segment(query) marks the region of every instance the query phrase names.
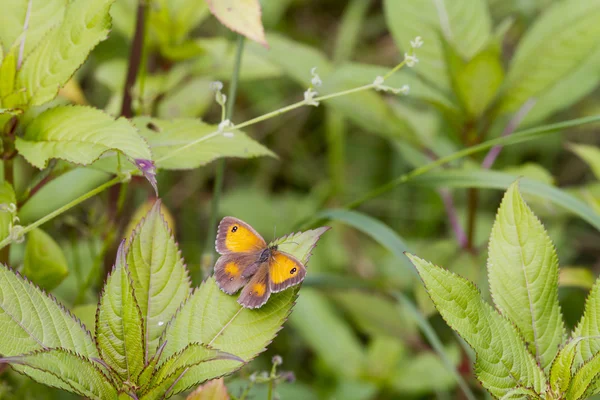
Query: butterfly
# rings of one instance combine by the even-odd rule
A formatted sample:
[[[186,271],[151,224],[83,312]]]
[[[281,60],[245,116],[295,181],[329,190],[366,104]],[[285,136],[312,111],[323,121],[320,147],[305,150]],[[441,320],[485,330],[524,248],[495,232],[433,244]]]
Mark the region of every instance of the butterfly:
[[[300,283],[306,275],[306,268],[304,264],[292,255],[279,250],[277,245],[268,245],[259,233],[248,224],[234,217],[226,217],[219,223],[216,240],[216,250],[221,256],[217,261],[214,268],[216,281],[221,290],[228,294],[234,294],[243,287],[237,302],[247,308],[258,308],[265,304],[272,293],[276,293]]]

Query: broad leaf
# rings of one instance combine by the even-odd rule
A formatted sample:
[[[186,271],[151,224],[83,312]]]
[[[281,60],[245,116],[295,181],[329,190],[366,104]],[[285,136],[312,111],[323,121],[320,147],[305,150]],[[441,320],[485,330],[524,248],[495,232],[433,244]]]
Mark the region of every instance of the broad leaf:
[[[517,330],[510,321],[501,315],[482,299],[478,290],[472,283],[450,272],[409,254],[410,259],[416,267],[437,309],[446,321],[477,353],[476,372],[484,387],[497,397],[501,397],[520,386],[531,387],[539,394],[545,389],[546,379],[543,372],[527,349]]]
[[[163,356],[168,357],[180,351],[192,343],[202,343],[236,356],[248,362],[265,349],[266,345],[270,343],[287,318],[295,301],[297,289],[289,289],[272,295],[265,305],[257,309],[246,309],[237,304],[237,297],[228,295],[220,290],[212,276],[206,280],[192,295],[169,324],[161,340],[162,344],[166,342]],[[282,250],[293,255],[306,264],[320,236],[327,228],[319,228],[298,234],[290,235],[283,241],[276,241]],[[211,364],[211,373],[215,377],[231,372],[240,367],[239,362],[231,361],[219,361]],[[193,376],[195,372],[193,367],[188,373]],[[185,379],[179,384],[184,385]],[[202,368],[201,373],[207,372]]]
[[[156,373],[153,377],[153,382],[158,385],[162,383],[169,376],[176,375],[186,369],[198,366],[204,363],[221,360],[228,360],[236,362],[240,364],[245,361],[235,356],[206,346],[198,343],[193,343],[181,351],[173,355],[160,364]],[[216,377],[212,372],[210,367],[206,367],[203,375],[200,368],[195,368],[186,374],[184,381],[183,389],[200,383],[206,380]],[[193,381],[197,379],[195,383]]]
[[[569,389],[567,392],[567,398],[570,400],[586,399],[600,392],[600,354],[599,352],[582,365],[572,377]]]
[[[11,184],[5,181],[0,184],[0,240],[5,239],[9,234],[10,230],[13,225],[14,216],[12,211],[14,206],[14,210],[16,213],[16,206],[17,202],[14,190]]]
[[[39,115],[32,123],[27,126],[24,136],[16,138],[16,148],[30,163],[39,168],[44,168],[49,160],[53,158],[59,158],[74,163],[87,165],[99,158],[102,154],[110,150],[118,150],[132,160],[148,160],[152,158],[148,145],[138,134],[134,126],[124,118],[114,119],[101,111],[90,107],[80,106],[60,106],[48,110]]]
[[[530,98],[535,97],[550,89],[564,78],[577,71],[590,56],[594,56],[599,44],[596,39],[600,33],[600,26],[597,22],[600,17],[600,0],[573,0],[554,3],[536,22],[520,43],[513,58],[503,89],[504,97],[500,106],[501,110],[507,112],[515,111],[526,101]],[[595,85],[598,80],[592,80],[588,84]]]
[[[600,180],[600,150],[598,147],[589,145],[581,144],[570,144],[568,148],[572,151],[588,164],[594,175],[597,180]]]
[[[40,374],[35,378],[39,382],[60,388],[94,400],[117,399],[117,392],[101,369],[89,359],[64,349],[50,349],[43,351],[37,351],[26,355],[1,358],[0,363],[30,367]],[[61,382],[63,386],[57,386],[57,381]]]
[[[136,301],[132,282],[125,259],[123,242],[119,249],[115,266],[104,287],[97,311],[96,336],[99,352],[103,360],[125,381],[136,382],[145,364],[145,358],[144,322],[140,308]]]
[[[61,22],[64,16],[68,0],[16,0],[4,3],[2,11],[3,15],[2,24],[0,24],[0,44],[7,50],[17,43],[24,39],[24,46],[23,57],[26,57],[39,43],[50,30]],[[31,3],[31,7],[27,27],[27,32],[23,34],[29,3]]]
[[[27,235],[27,242],[25,250],[24,265],[22,272],[27,278],[37,285],[46,290],[52,290],[57,286],[65,279],[69,272],[66,258],[62,250],[53,238],[41,229],[35,229]]]
[[[265,46],[268,46],[264,34],[264,30],[261,19],[261,6],[259,0],[207,0],[212,14],[224,25],[235,32],[240,34]]]
[[[582,340],[578,347],[575,363],[575,367],[579,367],[581,363],[589,360],[600,351],[600,319],[600,279],[596,281],[586,300],[584,313],[579,323],[572,333],[573,338],[589,338],[589,340]]]
[[[501,204],[490,236],[488,262],[490,290],[495,303],[501,312],[512,321],[523,335],[531,352],[544,369],[548,368],[557,352],[565,334],[560,307],[558,301],[558,259],[553,245],[543,226],[521,197],[518,188],[518,183],[514,183],[507,191]]]
[[[38,45],[25,60],[18,74],[15,89],[15,93],[10,99],[10,105],[40,105],[53,99],[57,94],[60,87],[64,85],[85,60],[92,49],[101,41],[107,37],[110,26],[109,8],[115,0],[100,0],[91,2],[87,0],[74,0],[69,3],[61,24],[45,35]]]
[[[160,211],[160,201],[158,201],[135,231],[131,239],[127,254],[127,262],[132,279],[136,298],[144,321],[145,361],[149,360],[156,352],[159,339],[166,326],[182,303],[190,295],[190,283],[188,274],[176,243]]]
[[[416,72],[442,88],[446,89],[450,88],[450,81],[447,71],[441,37],[451,44],[462,57],[468,60],[480,51],[487,43],[491,34],[491,22],[486,2],[482,0],[438,0],[434,1],[410,0],[385,0],[384,5],[385,15],[389,29],[398,47],[405,52],[410,51],[410,41],[419,36],[423,37],[424,45],[416,51],[419,63],[416,67]]]
[[[4,334],[0,335],[0,353],[4,356],[12,356],[46,348],[63,348],[90,358],[98,356],[97,350],[90,334],[80,322],[67,311],[53,298],[43,292],[38,288],[5,266],[0,266],[0,321]]]

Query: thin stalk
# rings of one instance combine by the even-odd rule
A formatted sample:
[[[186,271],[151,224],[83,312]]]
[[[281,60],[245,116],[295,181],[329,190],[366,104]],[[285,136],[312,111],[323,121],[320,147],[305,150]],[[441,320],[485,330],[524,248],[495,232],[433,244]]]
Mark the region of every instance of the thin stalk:
[[[223,186],[226,163],[224,158],[217,160],[217,164],[211,204],[211,209],[209,218],[208,233],[205,245],[204,254],[209,256],[203,264],[202,273],[207,274],[212,266],[214,251],[214,242],[212,234],[216,230],[219,207]],[[228,92],[226,109],[222,119],[232,119],[236,97],[245,41],[245,37],[238,34],[237,41],[237,47],[235,56],[233,73]]]
[[[467,208],[468,212],[467,227],[467,244],[466,248],[473,253],[475,250],[475,246],[474,244],[476,228],[477,212],[479,201],[479,192],[476,188],[472,188],[467,190]]]
[[[19,233],[21,236],[40,226],[59,215],[67,211],[82,202],[123,181],[121,177],[117,177],[92,190],[63,206],[53,211],[45,216],[23,228]],[[0,242],[0,249],[3,248],[12,242],[13,238],[9,236]]]
[[[138,0],[135,32],[130,52],[128,69],[125,84],[121,111],[121,115],[127,118],[133,117],[132,99],[133,101],[132,93],[140,67],[144,45],[145,34],[146,14],[147,3],[146,0]]]

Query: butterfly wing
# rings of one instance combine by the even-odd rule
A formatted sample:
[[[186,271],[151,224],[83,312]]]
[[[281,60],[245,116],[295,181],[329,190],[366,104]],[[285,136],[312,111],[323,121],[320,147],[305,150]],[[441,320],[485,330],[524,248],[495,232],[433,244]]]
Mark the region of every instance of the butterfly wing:
[[[221,221],[218,227],[216,242],[216,250],[219,254],[238,253],[254,253],[267,248],[267,244],[260,234],[253,229],[250,225],[234,217],[224,217]]]
[[[280,251],[273,250],[269,262],[269,279],[271,291],[275,293],[297,284],[303,280],[306,274],[306,267],[301,262],[291,255]]]
[[[252,278],[251,278],[242,291],[237,302],[246,308],[258,308],[265,304],[270,296],[271,292],[269,284],[269,270],[268,263],[262,263]]]
[[[217,261],[214,268],[214,273],[216,281],[221,290],[228,294],[234,294],[247,283],[253,274],[255,274],[259,266],[257,262],[261,252],[254,253],[229,253],[221,256]]]

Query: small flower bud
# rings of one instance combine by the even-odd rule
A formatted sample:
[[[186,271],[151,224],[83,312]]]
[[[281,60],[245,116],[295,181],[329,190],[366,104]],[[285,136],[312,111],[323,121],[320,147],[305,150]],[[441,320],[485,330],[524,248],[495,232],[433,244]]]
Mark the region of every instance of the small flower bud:
[[[319,104],[319,102],[313,99],[317,96],[318,93],[310,88],[304,92],[304,100],[305,104],[310,105],[317,107]]]
[[[281,356],[277,355],[275,355],[272,359],[272,363],[277,366],[282,364],[283,361]]]
[[[212,81],[214,82],[210,82],[209,87],[211,91],[217,92],[222,91],[223,87],[223,83],[220,81]]]
[[[411,46],[413,49],[420,48],[424,43],[421,37],[419,36],[418,36],[412,41],[410,41]]]
[[[407,66],[409,67],[413,67],[419,62],[418,58],[414,55],[411,55],[407,53],[405,53],[405,61]]]
[[[313,87],[319,87],[322,85],[322,81],[319,75],[316,73],[317,67],[313,67],[311,70],[311,74],[312,76],[311,82]]]

